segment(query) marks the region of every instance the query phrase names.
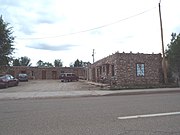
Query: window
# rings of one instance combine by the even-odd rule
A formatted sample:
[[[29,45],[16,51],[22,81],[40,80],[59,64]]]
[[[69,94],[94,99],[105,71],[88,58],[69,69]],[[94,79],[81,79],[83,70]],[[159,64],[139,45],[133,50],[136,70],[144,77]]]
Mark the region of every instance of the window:
[[[107,64],[106,67],[106,75],[109,75],[109,64]]]
[[[72,74],[67,74],[68,77],[72,76]]]
[[[27,72],[23,70],[23,71],[20,72],[24,74]]]
[[[100,65],[100,76],[102,73],[102,67]]]
[[[6,78],[9,80],[12,78],[8,75],[6,75]]]
[[[103,66],[103,72],[105,72],[105,66]]]
[[[31,75],[34,76],[34,71],[31,71]]]
[[[115,75],[114,72],[114,65],[111,65],[111,69],[112,73],[111,71],[113,77]]]
[[[136,75],[139,76],[145,76],[145,71],[144,73],[145,69],[145,65],[141,63],[137,64],[136,65]]]

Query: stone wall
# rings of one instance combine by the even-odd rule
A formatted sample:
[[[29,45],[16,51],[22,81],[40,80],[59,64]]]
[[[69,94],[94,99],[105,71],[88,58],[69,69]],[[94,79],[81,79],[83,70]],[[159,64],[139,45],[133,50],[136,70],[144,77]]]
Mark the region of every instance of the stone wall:
[[[104,58],[96,62],[90,66],[91,70],[92,74],[91,72],[91,77],[90,77],[92,81],[99,82],[103,81],[102,79],[104,78],[105,83],[106,81],[107,80],[111,80],[112,76],[113,78],[112,71],[112,65],[116,66],[113,68],[118,68],[116,67],[117,63],[116,65],[117,61],[117,56],[115,55],[111,55],[109,56]]]
[[[20,73],[26,73],[29,75],[30,79],[58,79],[61,72],[62,73],[74,73],[78,76],[83,79],[86,79],[90,81],[105,83],[112,85],[125,86],[151,85],[156,85],[161,84],[163,79],[162,66],[162,59],[161,54],[157,54],[127,53],[120,53],[116,52],[118,53],[113,54],[102,59],[92,64],[89,64],[88,67],[77,68],[71,67],[53,67],[49,68],[45,67],[24,67],[20,66],[6,67],[0,67],[0,71],[5,70],[9,73],[15,76]]]
[[[100,60],[91,65],[92,74],[91,79],[93,81],[97,82],[108,83],[112,85],[126,86],[145,85],[157,85],[161,83],[162,83],[162,59],[161,54],[149,54],[135,53],[137,54],[131,53],[116,53],[112,55],[111,55]]]
[[[74,73],[82,79],[86,79],[86,73],[84,68],[78,67],[80,68],[76,67],[78,68],[72,67],[34,67],[18,66],[14,66],[10,67],[0,67],[3,71],[4,73],[8,73],[16,77],[19,73],[24,73],[28,74],[29,78],[32,79],[59,79],[60,72],[61,73]]]

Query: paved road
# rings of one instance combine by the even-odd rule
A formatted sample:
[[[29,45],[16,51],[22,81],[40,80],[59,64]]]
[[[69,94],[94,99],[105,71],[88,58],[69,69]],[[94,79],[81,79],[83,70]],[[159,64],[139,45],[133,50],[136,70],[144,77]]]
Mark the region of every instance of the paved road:
[[[32,100],[28,99],[24,100],[8,100],[0,101],[0,135],[180,135],[180,114],[163,116],[128,119],[120,120],[119,117],[153,114],[158,114],[174,112],[180,112],[180,93],[175,94],[159,94],[119,96],[97,97],[92,97],[57,99],[36,99]]]

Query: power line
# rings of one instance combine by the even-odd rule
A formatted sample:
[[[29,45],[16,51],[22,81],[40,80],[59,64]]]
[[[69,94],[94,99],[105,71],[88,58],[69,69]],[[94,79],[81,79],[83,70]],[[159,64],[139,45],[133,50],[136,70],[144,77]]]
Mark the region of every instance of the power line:
[[[18,38],[16,39],[25,40],[33,40],[44,39],[57,38],[67,36],[78,34],[87,32],[95,30],[100,29],[113,25],[121,22],[135,17],[141,15],[150,11],[156,8],[157,7],[154,7],[152,8],[139,13],[133,15],[119,20],[115,21],[114,22],[103,25],[96,27],[84,30],[73,32],[65,34],[54,36],[41,37],[31,38]]]

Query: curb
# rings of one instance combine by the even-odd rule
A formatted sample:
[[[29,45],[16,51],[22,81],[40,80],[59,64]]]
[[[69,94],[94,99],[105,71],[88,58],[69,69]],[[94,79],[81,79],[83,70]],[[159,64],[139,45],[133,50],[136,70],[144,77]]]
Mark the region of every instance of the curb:
[[[49,92],[23,92],[5,93],[0,93],[0,100],[10,100],[27,99],[37,99],[54,98],[61,98],[86,97],[90,97],[107,96],[116,96],[133,95],[140,95],[153,94],[157,94],[174,93],[180,93],[180,88],[175,88],[171,89],[165,88],[167,89],[157,89],[139,90],[128,90],[110,91],[102,91],[98,90],[86,91],[67,91]]]
[[[180,93],[180,90],[168,90],[164,91],[160,90],[161,91],[143,91],[135,92],[137,91],[132,92],[134,91],[130,92],[126,92],[116,93],[105,95],[103,96],[121,96],[128,95],[126,96],[131,95],[140,95],[155,94],[161,94],[176,93]]]

